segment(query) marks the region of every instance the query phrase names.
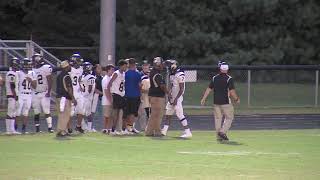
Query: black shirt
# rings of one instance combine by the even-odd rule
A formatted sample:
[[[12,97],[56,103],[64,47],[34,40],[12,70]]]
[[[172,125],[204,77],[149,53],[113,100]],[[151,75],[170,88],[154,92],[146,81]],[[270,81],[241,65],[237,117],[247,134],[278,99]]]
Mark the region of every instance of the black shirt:
[[[147,95],[154,97],[165,97],[165,93],[160,87],[160,85],[166,84],[163,76],[159,70],[153,69],[152,69],[150,73],[150,85],[149,94]]]
[[[102,92],[103,92],[102,87],[102,81],[103,77],[101,75],[97,75],[96,78],[95,82],[96,86],[96,90],[97,89]],[[99,95],[100,99],[102,96],[103,95]]]
[[[57,77],[57,83],[56,88],[57,96],[55,97],[59,98],[64,97],[69,100],[72,100],[72,98],[69,94],[67,90],[67,86],[72,87],[72,82],[70,77],[69,72],[63,71],[61,71],[59,75]]]
[[[209,88],[213,89],[214,95],[214,104],[220,105],[229,104],[231,103],[228,95],[229,90],[235,89],[233,78],[227,74],[223,73],[221,73],[213,77],[209,85]]]

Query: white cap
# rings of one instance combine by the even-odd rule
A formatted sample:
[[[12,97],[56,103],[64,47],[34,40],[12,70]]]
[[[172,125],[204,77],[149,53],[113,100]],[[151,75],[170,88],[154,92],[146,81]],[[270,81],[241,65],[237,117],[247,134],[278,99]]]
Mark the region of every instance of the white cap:
[[[229,65],[225,64],[221,64],[223,65],[220,65],[220,70],[225,70],[223,71],[229,70]]]

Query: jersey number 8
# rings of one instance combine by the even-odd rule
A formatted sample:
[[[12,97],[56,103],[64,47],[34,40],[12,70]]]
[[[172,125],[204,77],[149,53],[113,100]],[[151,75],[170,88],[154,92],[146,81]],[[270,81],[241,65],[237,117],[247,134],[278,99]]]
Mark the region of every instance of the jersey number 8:
[[[119,87],[119,91],[122,92],[123,92],[124,88],[124,82],[121,82]]]

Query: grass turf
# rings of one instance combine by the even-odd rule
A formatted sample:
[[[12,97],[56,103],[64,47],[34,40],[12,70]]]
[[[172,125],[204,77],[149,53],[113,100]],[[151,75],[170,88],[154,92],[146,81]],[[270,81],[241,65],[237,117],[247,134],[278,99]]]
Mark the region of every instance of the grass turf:
[[[0,136],[0,180],[18,180],[22,179],[35,180],[55,180],[76,179],[80,180],[99,179],[207,179],[320,179],[320,155],[320,130],[280,130],[276,131],[230,131],[230,137],[233,141],[228,144],[221,144],[217,143],[213,132],[201,131],[194,132],[194,137],[190,140],[181,140],[176,138],[180,132],[169,132],[169,137],[161,138],[150,138],[142,136],[132,137],[112,137],[103,135],[99,133],[85,135],[71,138],[71,140],[58,140],[51,134],[16,136]]]

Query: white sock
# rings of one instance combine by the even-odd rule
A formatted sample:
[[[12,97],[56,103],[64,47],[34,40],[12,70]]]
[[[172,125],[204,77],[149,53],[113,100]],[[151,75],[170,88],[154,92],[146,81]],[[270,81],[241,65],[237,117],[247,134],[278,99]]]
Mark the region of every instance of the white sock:
[[[6,132],[11,132],[11,128],[10,119],[6,119],[5,122],[6,120]]]
[[[185,130],[186,135],[187,134],[191,134],[190,128],[186,129]]]
[[[15,128],[15,119],[10,119],[10,128],[11,132],[15,132],[16,131]]]
[[[162,130],[166,133],[168,131],[169,125],[164,125],[163,129]]]
[[[48,127],[48,128],[52,128],[52,117],[47,117],[49,118],[46,118],[47,123]]]
[[[88,129],[91,130],[92,130],[92,122],[88,122]]]
[[[188,124],[187,119],[185,118],[181,120],[180,121],[182,125],[183,126],[187,126]]]

